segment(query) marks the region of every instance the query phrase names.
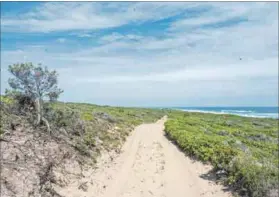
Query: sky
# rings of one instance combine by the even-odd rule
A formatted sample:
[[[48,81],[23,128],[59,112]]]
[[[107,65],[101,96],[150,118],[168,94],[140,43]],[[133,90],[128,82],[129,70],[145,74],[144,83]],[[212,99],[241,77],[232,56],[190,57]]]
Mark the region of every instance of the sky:
[[[60,98],[61,101],[84,102],[106,105],[129,106],[257,106],[278,106],[278,2],[273,2],[1,2],[1,94],[9,87],[7,82],[10,75],[7,70],[9,64],[27,62],[40,63],[52,70],[56,69],[59,74],[59,85],[64,91]]]

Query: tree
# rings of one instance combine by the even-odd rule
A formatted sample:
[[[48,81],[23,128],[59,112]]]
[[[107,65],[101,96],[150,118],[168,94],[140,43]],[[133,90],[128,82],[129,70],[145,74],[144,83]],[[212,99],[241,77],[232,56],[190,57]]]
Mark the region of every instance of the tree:
[[[35,66],[31,63],[20,63],[16,64],[10,65],[8,69],[10,73],[11,73],[13,77],[9,78],[8,82],[12,90],[7,90],[7,94],[11,95],[15,98],[27,98],[34,102],[36,111],[37,118],[36,125],[43,123],[47,126],[49,133],[50,131],[50,127],[48,121],[44,118],[43,109],[44,103],[44,99],[49,99],[49,101],[53,101],[57,100],[59,96],[63,91],[57,87],[58,79],[57,81],[58,74],[55,70],[50,72],[46,67],[42,68],[41,65]]]

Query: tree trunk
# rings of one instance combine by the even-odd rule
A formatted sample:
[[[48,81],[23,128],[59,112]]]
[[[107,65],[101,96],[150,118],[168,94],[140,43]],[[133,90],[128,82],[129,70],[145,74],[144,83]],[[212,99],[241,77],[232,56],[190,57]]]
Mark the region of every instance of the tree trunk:
[[[36,125],[40,125],[40,124],[42,121],[41,110],[41,106],[40,99],[36,99],[35,102],[36,106],[37,120]]]
[[[50,126],[48,121],[47,119],[43,117],[42,110],[42,103],[40,98],[39,98],[34,102],[36,102],[36,106],[37,120],[36,124],[37,126],[41,124],[42,123],[43,123],[47,126],[47,130],[49,133],[50,135],[51,133]]]
[[[44,123],[47,127],[47,131],[48,131],[50,135],[51,133],[50,126],[48,120],[46,118],[42,117],[42,122],[44,122]]]

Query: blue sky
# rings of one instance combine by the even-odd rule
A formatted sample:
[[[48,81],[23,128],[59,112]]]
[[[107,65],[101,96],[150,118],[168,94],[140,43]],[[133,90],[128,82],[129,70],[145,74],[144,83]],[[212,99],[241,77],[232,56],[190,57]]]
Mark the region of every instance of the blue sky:
[[[7,80],[10,76],[7,70],[8,65],[19,62],[27,62],[40,63],[58,71],[60,87],[65,91],[61,97],[62,101],[85,102],[100,104],[131,106],[276,106],[278,99],[278,3],[273,2],[141,2],[1,2],[1,94],[8,87]]]

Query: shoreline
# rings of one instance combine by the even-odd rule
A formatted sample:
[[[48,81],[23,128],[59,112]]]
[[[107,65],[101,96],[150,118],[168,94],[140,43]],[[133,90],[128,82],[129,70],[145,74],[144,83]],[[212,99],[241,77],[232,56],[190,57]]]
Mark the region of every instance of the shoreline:
[[[198,110],[192,109],[184,109],[174,108],[170,108],[173,110],[177,110],[186,112],[195,113],[217,114],[220,115],[234,115],[242,117],[254,118],[258,118],[273,119],[277,119],[277,120],[279,119],[279,115],[277,114],[277,117],[273,116],[265,116],[257,115],[241,114],[225,112],[208,111],[199,110],[197,109]],[[275,115],[276,113],[262,113],[265,114],[273,114]]]

